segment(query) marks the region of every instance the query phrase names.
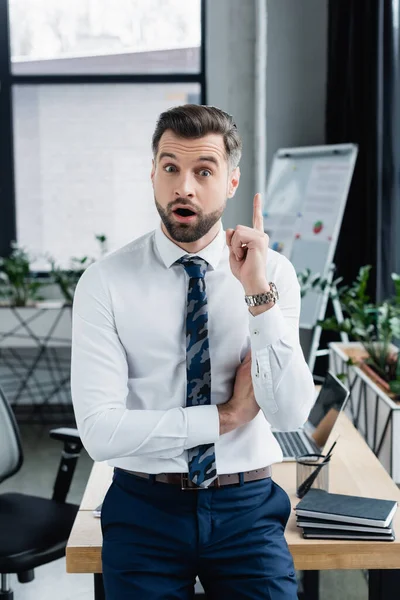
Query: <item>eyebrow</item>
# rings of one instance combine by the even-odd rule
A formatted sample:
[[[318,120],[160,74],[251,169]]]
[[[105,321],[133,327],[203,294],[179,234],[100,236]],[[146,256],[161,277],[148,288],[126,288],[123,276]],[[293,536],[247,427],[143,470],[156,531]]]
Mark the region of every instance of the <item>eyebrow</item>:
[[[164,152],[162,152],[159,157],[159,161],[160,160],[163,158],[171,158],[175,160],[177,160],[177,156],[172,153]]]
[[[200,156],[198,160],[202,162],[210,162],[216,165],[217,166],[219,165],[218,160],[213,156]]]
[[[197,162],[210,162],[216,165],[217,166],[219,166],[218,160],[213,156],[200,156],[197,160]],[[175,160],[179,160],[175,154],[167,152],[162,152],[159,157],[159,162],[163,158],[170,158]]]

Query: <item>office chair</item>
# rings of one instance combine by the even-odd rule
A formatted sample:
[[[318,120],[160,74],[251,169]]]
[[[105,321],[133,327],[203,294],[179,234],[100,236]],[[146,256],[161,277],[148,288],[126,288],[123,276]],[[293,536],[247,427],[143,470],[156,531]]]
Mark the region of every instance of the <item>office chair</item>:
[[[40,566],[64,556],[67,541],[79,507],[65,502],[79,455],[82,448],[82,444],[76,429],[61,428],[50,431],[50,437],[65,443],[54,486],[53,495],[50,499],[18,493],[0,493],[0,573],[1,577],[0,600],[13,600],[14,596],[9,580],[10,574],[16,574],[20,583],[28,583],[34,579],[34,568]],[[0,483],[18,472],[23,462],[23,454],[18,427],[11,408],[3,392],[0,387]]]

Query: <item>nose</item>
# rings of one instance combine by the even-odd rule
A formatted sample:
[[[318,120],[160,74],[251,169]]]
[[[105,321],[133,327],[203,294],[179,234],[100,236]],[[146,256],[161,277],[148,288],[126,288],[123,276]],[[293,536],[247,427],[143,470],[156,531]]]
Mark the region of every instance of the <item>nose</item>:
[[[190,173],[186,173],[182,172],[179,177],[176,183],[175,194],[176,197],[190,198],[194,198],[194,183],[193,178]]]

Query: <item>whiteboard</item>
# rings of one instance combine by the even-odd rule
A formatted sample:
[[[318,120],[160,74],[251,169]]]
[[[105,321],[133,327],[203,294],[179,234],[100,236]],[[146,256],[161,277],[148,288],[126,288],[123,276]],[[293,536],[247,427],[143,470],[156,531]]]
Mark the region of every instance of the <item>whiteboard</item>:
[[[293,264],[297,273],[308,268],[313,272],[327,278],[331,269],[354,168],[358,150],[355,144],[332,145],[279,149],[274,156],[268,180],[263,210],[264,222],[264,231],[270,236],[270,247],[286,256]],[[323,294],[310,291],[302,299],[300,319],[300,327],[306,329],[314,328],[320,316]]]

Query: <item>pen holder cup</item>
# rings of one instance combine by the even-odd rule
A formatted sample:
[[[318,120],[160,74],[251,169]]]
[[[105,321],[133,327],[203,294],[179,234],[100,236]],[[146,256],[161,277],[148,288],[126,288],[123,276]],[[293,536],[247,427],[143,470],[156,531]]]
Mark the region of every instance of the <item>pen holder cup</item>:
[[[307,454],[296,457],[296,484],[297,496],[301,498],[304,494],[304,486],[301,485],[310,477],[314,478],[310,487],[324,490],[328,492],[329,490],[329,458],[324,464],[320,465],[326,456],[318,454]],[[302,494],[299,493],[300,486],[302,486]],[[313,477],[317,469],[318,471],[317,476]]]

